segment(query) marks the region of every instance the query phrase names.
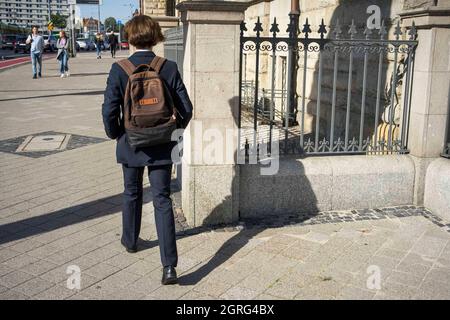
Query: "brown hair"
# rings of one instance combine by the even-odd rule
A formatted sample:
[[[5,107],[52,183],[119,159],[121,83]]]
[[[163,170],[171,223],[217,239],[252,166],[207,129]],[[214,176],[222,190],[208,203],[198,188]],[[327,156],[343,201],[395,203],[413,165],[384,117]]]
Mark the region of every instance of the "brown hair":
[[[67,38],[66,33],[63,29],[62,31],[61,29],[60,34],[62,34],[64,38]]]
[[[164,37],[161,30],[160,24],[148,16],[144,15],[139,15],[134,17],[126,23],[124,30],[124,34],[129,43],[137,48],[149,48],[154,46],[160,42],[164,41]]]

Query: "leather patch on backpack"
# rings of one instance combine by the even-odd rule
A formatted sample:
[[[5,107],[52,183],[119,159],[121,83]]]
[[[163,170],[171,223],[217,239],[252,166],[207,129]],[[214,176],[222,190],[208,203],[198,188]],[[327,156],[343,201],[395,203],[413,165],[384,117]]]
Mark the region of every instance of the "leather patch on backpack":
[[[159,103],[158,98],[155,97],[155,98],[140,99],[139,101],[139,105],[141,106],[146,105],[153,105]]]

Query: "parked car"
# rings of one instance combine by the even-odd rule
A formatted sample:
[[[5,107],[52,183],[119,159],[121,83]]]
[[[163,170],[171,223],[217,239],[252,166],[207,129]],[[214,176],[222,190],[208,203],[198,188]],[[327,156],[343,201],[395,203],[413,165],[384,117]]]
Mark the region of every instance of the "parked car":
[[[55,37],[54,36],[44,35],[43,34],[44,44],[44,52],[47,51],[53,52],[56,48],[57,41]]]
[[[77,46],[79,50],[88,50],[88,45],[87,47],[86,39],[82,38],[78,38],[76,41]]]
[[[120,48],[123,49],[129,50],[127,49],[129,49],[129,45],[127,41],[122,41],[120,44]]]
[[[80,50],[88,51],[91,50],[95,50],[95,44],[91,41],[89,39],[83,38],[79,38],[76,40],[77,46],[79,49]]]
[[[7,35],[3,35],[1,40],[2,42],[2,48],[4,49],[8,49],[13,50],[18,36],[17,35],[5,34]]]
[[[18,36],[15,43],[14,44],[14,52],[17,53],[21,52],[25,53],[29,53],[30,52],[31,44],[26,44],[27,36]]]

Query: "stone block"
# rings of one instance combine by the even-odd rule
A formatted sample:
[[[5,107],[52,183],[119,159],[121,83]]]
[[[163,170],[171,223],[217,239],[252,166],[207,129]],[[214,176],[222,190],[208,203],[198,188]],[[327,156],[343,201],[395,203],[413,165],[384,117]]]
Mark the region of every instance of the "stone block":
[[[345,210],[355,208],[374,208],[412,203],[413,197],[414,164],[408,157],[402,156],[345,156],[341,157],[333,157],[330,162],[333,174],[332,192],[332,210]]]
[[[426,172],[424,195],[424,205],[437,215],[438,215],[447,220],[450,220],[450,160],[442,158],[439,158],[430,163]]]
[[[241,165],[240,186],[240,217],[251,217],[285,213],[315,212],[329,210],[343,210],[359,208],[373,208],[413,203],[414,171],[414,162],[406,156],[340,156],[336,157],[295,159],[281,158],[278,174],[265,176],[260,174],[260,165]]]
[[[424,201],[425,180],[427,169],[429,165],[435,158],[426,158],[418,157],[411,155],[410,157],[414,162],[415,167],[414,190],[414,198],[413,203],[416,205],[423,205]]]
[[[247,217],[285,213],[312,212],[317,212],[323,210],[329,210],[331,207],[331,172],[328,160],[325,158],[309,158],[300,160],[291,159],[287,160],[281,159],[278,173],[274,175],[261,175],[261,167],[257,165],[241,165],[240,192],[240,211],[241,217]]]
[[[237,220],[238,216],[237,199],[237,191],[239,178],[237,166],[229,165],[199,166],[191,166],[183,162],[183,196],[182,200],[183,210],[189,225],[194,226],[198,226],[204,224],[229,223]]]

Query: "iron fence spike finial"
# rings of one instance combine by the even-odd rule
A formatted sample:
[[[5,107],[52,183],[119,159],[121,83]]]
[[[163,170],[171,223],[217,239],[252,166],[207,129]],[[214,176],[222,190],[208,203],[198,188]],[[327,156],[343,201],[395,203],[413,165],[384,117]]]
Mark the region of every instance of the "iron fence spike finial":
[[[340,27],[339,19],[337,19],[337,20],[334,31],[335,39],[339,39],[342,32],[341,25]]]
[[[258,37],[260,36],[260,32],[262,32],[263,31],[262,24],[260,21],[260,16],[259,18],[258,16],[257,21],[255,24],[255,28],[252,30],[256,32],[256,36]]]
[[[241,21],[240,26],[241,33],[245,32],[246,30],[247,32],[246,23],[245,21]]]
[[[403,34],[401,29],[400,22],[401,21],[397,21],[396,27],[395,28],[394,35],[396,36],[396,40],[399,40],[401,35]]]
[[[309,37],[309,33],[311,33],[312,32],[310,27],[309,20],[310,19],[306,18],[306,21],[303,27],[302,33],[306,34],[305,35],[305,38],[308,38]]]
[[[386,28],[385,23],[383,18],[380,28],[379,35],[380,35],[380,39],[383,40],[385,36],[387,33],[387,32]]]
[[[366,39],[369,39],[372,33],[372,30],[368,28],[367,24],[365,27],[364,34],[366,35]]]
[[[274,33],[273,34],[273,37],[276,37],[276,35],[279,31],[280,32],[276,18],[275,16],[274,21],[271,26],[270,32]]]
[[[324,23],[324,19],[322,18],[321,24],[320,24],[318,32],[320,33],[321,40],[322,39],[324,39],[324,37],[327,32],[326,25]]]
[[[412,23],[412,25],[408,32],[410,36],[410,40],[414,40],[416,39],[417,31],[414,20]]]
[[[355,24],[353,19],[352,18],[352,22],[350,26],[349,25],[349,29],[348,33],[350,34],[350,38],[353,39],[354,39],[354,37],[357,33],[356,25]]]

